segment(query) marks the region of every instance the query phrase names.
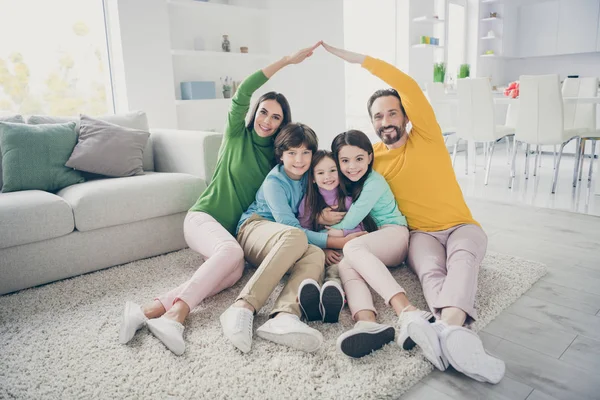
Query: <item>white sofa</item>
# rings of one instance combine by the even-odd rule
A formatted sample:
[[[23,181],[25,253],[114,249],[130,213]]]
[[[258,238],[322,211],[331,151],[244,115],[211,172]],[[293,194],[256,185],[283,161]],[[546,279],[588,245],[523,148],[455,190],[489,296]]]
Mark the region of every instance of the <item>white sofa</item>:
[[[213,173],[222,136],[212,132],[169,130],[151,130],[150,142],[144,153],[145,175],[130,177],[92,180],[64,188],[55,194],[36,190],[0,193],[0,295],[121,264],[186,248],[183,232],[183,221],[187,211],[206,187]]]

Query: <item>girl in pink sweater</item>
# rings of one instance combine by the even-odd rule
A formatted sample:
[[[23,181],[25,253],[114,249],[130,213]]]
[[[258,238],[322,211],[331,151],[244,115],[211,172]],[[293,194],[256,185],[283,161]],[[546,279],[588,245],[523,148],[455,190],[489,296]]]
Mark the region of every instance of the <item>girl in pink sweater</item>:
[[[351,197],[346,195],[340,186],[340,180],[335,160],[331,152],[324,150],[318,150],[313,155],[308,175],[306,193],[299,206],[298,213],[298,219],[302,227],[316,232],[326,229],[332,234],[331,229],[318,223],[320,214],[328,207],[339,212],[344,212],[348,211],[353,201]],[[316,280],[306,279],[301,283],[298,296],[301,309],[307,321],[319,320],[332,323],[338,322],[340,312],[343,307],[345,301],[339,273],[338,265],[343,256],[340,250],[324,249],[325,255],[325,282],[321,288]],[[344,236],[356,232],[377,230],[377,226],[368,215],[356,228],[348,230],[335,230],[334,236]]]

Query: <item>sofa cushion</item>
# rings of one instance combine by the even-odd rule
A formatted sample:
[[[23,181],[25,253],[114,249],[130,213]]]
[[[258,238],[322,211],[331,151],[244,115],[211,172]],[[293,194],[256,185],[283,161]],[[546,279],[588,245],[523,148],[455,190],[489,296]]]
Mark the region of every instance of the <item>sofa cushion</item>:
[[[66,201],[58,196],[47,192],[36,190],[23,191],[0,194],[0,241],[0,249],[49,239],[66,235],[74,231],[74,221],[72,209]]]
[[[4,122],[0,122],[0,145],[2,154],[3,174],[3,192],[11,192],[23,190],[41,190],[54,192],[68,186],[85,181],[81,173],[65,166],[77,142],[77,135],[75,131],[75,123],[71,122],[62,124],[32,125]]]
[[[75,228],[80,231],[86,231],[129,223],[157,217],[169,215],[186,211],[193,205],[206,186],[205,182],[200,178],[189,174],[148,172],[144,175],[129,177],[104,179],[89,181],[66,188],[57,193],[70,204],[73,210],[75,222]]]
[[[26,123],[21,115],[0,115],[0,121],[18,123]],[[1,148],[0,151],[0,191],[3,185],[2,174],[2,157]]]
[[[138,175],[143,175],[143,152],[149,137],[149,132],[124,127],[89,117],[81,114],[80,125],[80,131],[78,142],[65,166],[79,170],[111,177],[122,177]]]
[[[97,117],[96,118],[100,120],[124,127],[150,132],[147,117],[145,112],[139,111],[124,114],[108,115]],[[32,115],[27,120],[27,124],[44,124],[61,123],[75,121],[77,124],[76,129],[79,134],[80,117],[68,117],[46,116]],[[143,159],[143,169],[146,171],[154,171],[154,166],[152,142],[152,137],[150,136],[144,150]]]

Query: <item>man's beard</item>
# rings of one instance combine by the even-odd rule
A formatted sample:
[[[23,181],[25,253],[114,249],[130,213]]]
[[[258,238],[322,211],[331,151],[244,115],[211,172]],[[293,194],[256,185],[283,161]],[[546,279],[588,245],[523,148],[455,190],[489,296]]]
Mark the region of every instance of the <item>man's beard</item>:
[[[399,141],[405,133],[405,130],[402,128],[393,125],[389,126],[382,127],[377,130],[377,134],[384,144],[389,145],[393,144]],[[389,134],[384,134],[383,131],[390,128],[394,128],[395,133]]]

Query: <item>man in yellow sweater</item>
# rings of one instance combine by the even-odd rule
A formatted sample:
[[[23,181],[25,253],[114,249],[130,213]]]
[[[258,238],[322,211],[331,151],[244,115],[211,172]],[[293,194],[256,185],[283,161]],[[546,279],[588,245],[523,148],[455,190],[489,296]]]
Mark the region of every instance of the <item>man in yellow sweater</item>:
[[[333,47],[323,43],[324,48],[331,53],[351,63],[359,64],[393,88],[376,91],[368,101],[368,110],[374,129],[381,141],[374,145],[374,169],[386,178],[411,230],[407,263],[419,277],[428,305],[438,320],[431,324],[420,318],[401,318],[401,329],[398,342],[402,345],[407,334],[422,349],[425,356],[440,370],[445,370],[449,363],[457,370],[476,380],[493,383],[499,382],[504,375],[505,367],[504,362],[487,354],[479,337],[464,326],[477,318],[474,306],[479,266],[486,252],[487,236],[471,214],[456,178],[441,131],[432,108],[416,81],[390,64],[364,55]],[[409,121],[413,124],[409,134],[406,127]]]

